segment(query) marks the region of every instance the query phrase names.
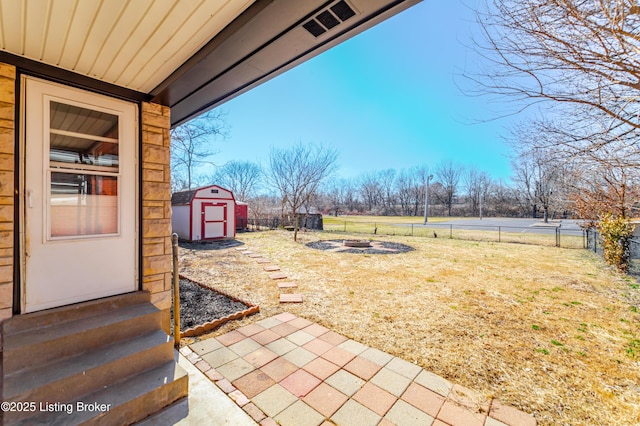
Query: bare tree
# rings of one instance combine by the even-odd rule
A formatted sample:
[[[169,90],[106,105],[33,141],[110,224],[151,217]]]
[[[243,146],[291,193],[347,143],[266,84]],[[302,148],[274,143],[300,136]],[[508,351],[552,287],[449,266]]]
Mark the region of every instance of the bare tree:
[[[462,176],[464,187],[471,206],[471,215],[483,217],[481,209],[486,200],[487,193],[491,182],[491,178],[487,172],[478,170],[475,166],[467,167]]]
[[[383,190],[381,182],[379,180],[379,174],[375,172],[371,172],[361,176],[358,180],[359,192],[366,207],[367,211],[372,212],[381,204],[383,199],[381,195]]]
[[[415,180],[415,184],[412,189],[413,199],[413,216],[424,215],[424,208],[428,206],[425,205],[426,191],[425,185],[427,185],[430,174],[428,166],[419,166],[414,169]],[[422,211],[418,210],[422,209]]]
[[[217,137],[227,137],[227,125],[224,118],[225,114],[219,110],[214,110],[171,130],[171,158],[172,190],[192,189],[195,179],[195,169],[201,165],[210,164],[209,157],[217,152],[213,147],[213,140]]]
[[[287,149],[271,148],[269,160],[270,167],[269,174],[269,179],[280,194],[282,206],[288,208],[294,218],[294,240],[297,241],[298,225],[297,214],[300,208],[309,203],[312,197],[316,196],[320,185],[324,179],[331,175],[336,170],[337,151],[320,145],[305,145],[299,143]]]
[[[257,194],[257,191],[261,182],[262,174],[262,170],[258,164],[246,161],[231,161],[216,171],[211,180],[232,191],[236,199],[240,201],[246,201]]]
[[[544,223],[548,222],[550,212],[553,207],[560,207],[563,200],[566,200],[566,188],[564,188],[565,169],[564,165],[553,158],[553,153],[543,150],[535,149],[522,152],[513,159],[512,166],[515,172],[514,179],[523,193],[525,194],[531,205],[533,217],[537,217],[537,211],[540,207],[543,211]]]
[[[520,191],[515,190],[513,187],[502,180],[496,180],[491,183],[484,196],[485,204],[485,209],[491,214],[495,216],[521,216],[528,215],[530,211],[529,202]]]
[[[353,179],[341,179],[340,184],[342,188],[341,191],[344,197],[344,205],[345,209],[349,212],[353,212],[357,210],[362,212],[362,205],[361,201],[357,198],[357,190],[356,185]]]
[[[512,128],[508,140],[515,152],[511,160],[512,169],[514,173],[513,180],[515,184],[514,190],[519,191],[521,196],[516,199],[526,202],[531,216],[536,219],[540,208],[543,212],[544,222],[548,223],[550,208],[555,207],[562,194],[561,190],[563,174],[562,166],[567,159],[561,160],[562,154],[554,148],[552,141],[556,136],[538,122],[519,123]]]
[[[486,0],[485,7],[477,16],[484,33],[484,41],[478,42],[479,51],[490,64],[482,76],[470,77],[481,87],[480,92],[508,96],[529,105],[547,101],[547,115],[552,112],[556,120],[545,119],[543,123],[559,137],[553,139],[548,138],[544,141],[571,155],[587,155],[601,158],[599,151],[608,146],[616,146],[608,152],[635,165],[640,164],[639,147],[640,114],[638,114],[640,54],[638,39],[640,31],[640,7],[635,0]]]
[[[395,184],[396,196],[401,208],[401,215],[407,216],[411,214],[413,197],[412,191],[414,184],[414,177],[409,170],[401,170],[397,177]]]
[[[353,197],[353,190],[348,180],[343,178],[339,179],[331,178],[323,188],[323,197],[325,201],[325,207],[337,217],[339,213],[348,208],[348,204],[353,202],[348,198]]]
[[[275,197],[268,195],[262,194],[253,198],[248,205],[248,212],[253,221],[254,226],[271,226],[268,219],[273,218],[273,212],[277,211],[278,201]]]
[[[389,214],[393,214],[395,207],[395,201],[394,184],[396,176],[396,172],[395,169],[388,169],[377,172],[378,177],[377,179],[380,184],[382,192],[381,195],[383,207],[383,214],[387,215]]]
[[[462,167],[454,164],[452,161],[445,161],[436,166],[435,171],[435,178],[442,186],[442,191],[435,191],[435,194],[445,206],[449,216],[451,216],[453,203],[457,194],[460,179],[462,172]]]
[[[574,184],[570,195],[580,216],[589,221],[589,225],[594,226],[596,221],[607,214],[624,219],[632,218],[632,209],[640,198],[640,178],[635,171],[619,163],[615,158],[607,164],[601,162],[585,165],[574,172]]]
[[[395,186],[396,196],[401,207],[401,215],[416,216],[423,213],[419,210],[424,207],[425,197],[425,184],[428,173],[428,169],[423,166],[421,167],[416,167],[401,170],[396,179]]]

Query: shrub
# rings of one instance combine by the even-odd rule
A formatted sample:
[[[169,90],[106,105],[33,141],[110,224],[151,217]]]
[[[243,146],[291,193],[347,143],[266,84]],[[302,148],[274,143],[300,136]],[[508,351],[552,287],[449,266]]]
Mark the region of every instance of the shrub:
[[[621,216],[615,216],[611,213],[607,213],[601,217],[597,227],[603,241],[604,258],[606,262],[616,267],[622,272],[627,272],[629,266],[630,256],[630,243],[635,227],[629,220]]]

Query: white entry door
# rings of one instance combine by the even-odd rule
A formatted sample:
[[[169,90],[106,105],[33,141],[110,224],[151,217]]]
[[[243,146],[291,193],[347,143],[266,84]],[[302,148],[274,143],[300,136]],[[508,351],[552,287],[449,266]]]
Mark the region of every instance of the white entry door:
[[[137,106],[131,103],[27,77],[23,81],[25,89],[24,180],[24,222],[23,312],[30,312],[133,291],[137,289],[136,195]]]

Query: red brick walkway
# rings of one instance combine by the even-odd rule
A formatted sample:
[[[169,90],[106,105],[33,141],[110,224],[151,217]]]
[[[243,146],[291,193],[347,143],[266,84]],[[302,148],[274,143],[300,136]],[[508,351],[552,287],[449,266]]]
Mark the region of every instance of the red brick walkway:
[[[281,271],[279,266],[271,263],[271,261],[249,250],[245,245],[241,247],[237,247],[236,250],[256,260],[260,264],[264,264],[267,266],[263,266],[263,270],[270,273],[270,279],[278,282],[278,287],[281,293],[279,300],[280,303],[302,303],[304,300],[302,294],[289,292],[289,290],[297,289],[297,284],[293,282],[283,281],[288,278],[286,273]]]
[[[307,320],[288,313],[283,313],[217,337],[199,342],[181,349],[182,353],[212,380],[254,419],[262,425],[303,426],[331,425],[358,426],[376,425],[491,426],[535,426],[537,422],[534,417],[496,400],[486,401],[473,391],[452,383],[413,364],[345,337]]]

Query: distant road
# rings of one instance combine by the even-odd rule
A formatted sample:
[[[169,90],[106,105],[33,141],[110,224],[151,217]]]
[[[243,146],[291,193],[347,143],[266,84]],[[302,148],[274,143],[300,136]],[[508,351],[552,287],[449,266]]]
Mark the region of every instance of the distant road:
[[[538,233],[543,234],[554,234],[556,231],[556,227],[559,227],[563,235],[571,235],[582,236],[582,230],[579,225],[580,221],[567,219],[550,221],[546,224],[540,219],[497,218],[486,218],[482,219],[459,219],[443,222],[427,223],[426,227],[433,228],[447,228],[451,225],[456,229],[483,230],[498,230],[498,228],[506,232]],[[417,227],[423,227],[426,225],[418,224],[413,225]]]

